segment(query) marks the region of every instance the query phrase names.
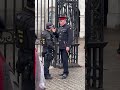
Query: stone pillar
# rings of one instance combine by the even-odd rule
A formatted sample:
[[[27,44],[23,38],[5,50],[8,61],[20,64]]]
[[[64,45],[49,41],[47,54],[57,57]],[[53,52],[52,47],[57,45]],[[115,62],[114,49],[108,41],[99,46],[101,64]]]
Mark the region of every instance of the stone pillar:
[[[79,0],[79,4],[80,14],[80,36],[79,34],[80,38],[84,38],[85,36],[85,0]]]
[[[114,28],[120,25],[120,7],[119,3],[120,5],[120,0],[108,0],[108,10],[107,23],[107,27],[110,28]]]

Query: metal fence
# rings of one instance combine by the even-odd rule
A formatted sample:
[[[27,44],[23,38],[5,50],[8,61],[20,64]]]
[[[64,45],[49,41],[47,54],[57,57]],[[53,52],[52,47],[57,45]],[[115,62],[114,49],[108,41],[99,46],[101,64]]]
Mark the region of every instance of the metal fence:
[[[80,21],[79,23],[80,18],[79,15],[80,17],[80,12],[78,6],[79,3],[78,0],[58,0],[56,3],[56,24],[55,24],[57,28],[59,27],[58,18],[59,16],[63,14],[67,16],[67,23],[71,26],[73,31],[73,35],[74,39],[73,40],[73,44],[69,54],[69,67],[79,66],[78,65],[78,45],[79,47],[78,40],[80,28]],[[62,65],[60,53],[58,48],[60,47],[56,47],[57,53],[56,58],[57,60],[56,64],[57,62],[56,66],[61,67],[62,67]]]
[[[104,22],[104,0],[96,0],[98,1],[92,0],[86,0],[85,18],[85,25],[86,29],[85,30],[85,48],[86,52],[85,50],[86,64],[85,62],[86,68],[86,90],[89,90],[90,88],[95,89],[103,89],[103,50],[107,43],[108,42],[104,42],[103,30]]]
[[[74,39],[72,47],[70,52],[69,59],[70,57],[69,61],[69,65],[70,63],[73,67],[74,66],[78,64],[78,45],[79,47],[78,41],[80,29],[80,11],[78,7],[78,2],[79,4],[78,0],[44,0],[44,3],[43,0],[36,0],[36,7],[35,11],[36,19],[36,33],[38,37],[39,40],[41,31],[45,30],[45,25],[47,22],[51,22],[56,26],[54,27],[59,28],[58,17],[62,14],[66,15],[67,16],[67,20],[68,24],[72,26],[73,31],[73,35]],[[61,66],[62,62],[61,64],[61,57],[59,51],[59,44],[60,43],[56,42],[55,49],[55,57],[51,65],[55,66],[53,67],[59,66],[57,67]],[[36,48],[37,46],[39,52],[40,52],[41,55],[42,51],[42,47],[40,44],[36,45]]]
[[[15,19],[16,5],[16,0],[13,0],[11,3],[7,0],[1,0],[0,3],[1,1],[0,5],[1,3],[1,9],[0,7],[1,11],[0,18],[2,19],[4,24],[5,24],[5,29],[3,31],[2,35],[0,39],[1,52],[2,52],[6,59],[6,63],[7,62],[11,65],[11,69],[12,67],[14,74],[15,72],[15,65],[16,57],[15,42],[15,36],[14,38],[15,32]],[[12,6],[10,9],[10,5]],[[9,5],[7,4],[10,3]],[[11,51],[12,53],[9,52]]]
[[[19,12],[24,11],[22,10],[27,11],[32,11],[33,13],[34,9],[29,9],[31,8],[27,6],[29,5],[27,5],[29,0],[0,0],[0,17],[5,25],[5,28],[2,33],[0,37],[0,52],[2,52],[2,53],[6,59],[6,63],[8,63],[11,68],[11,72],[12,72],[14,76],[18,78],[18,83],[20,79],[18,73],[16,73],[16,62],[18,59],[18,48],[16,48],[16,39],[17,41],[16,36],[16,13]],[[13,79],[15,78],[10,78]],[[18,86],[20,89],[19,85]]]

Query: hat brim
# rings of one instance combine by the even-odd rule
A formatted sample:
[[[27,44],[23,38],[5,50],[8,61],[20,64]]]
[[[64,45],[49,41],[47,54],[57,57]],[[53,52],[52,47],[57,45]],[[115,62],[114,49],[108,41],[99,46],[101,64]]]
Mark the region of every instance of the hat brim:
[[[66,17],[59,17],[59,20],[66,20]]]

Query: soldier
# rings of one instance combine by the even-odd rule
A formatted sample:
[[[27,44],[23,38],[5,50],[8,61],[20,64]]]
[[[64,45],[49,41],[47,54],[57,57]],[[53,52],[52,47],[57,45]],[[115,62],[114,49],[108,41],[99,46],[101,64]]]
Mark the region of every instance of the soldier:
[[[53,34],[58,38],[59,42],[59,49],[61,53],[61,57],[63,64],[63,68],[64,70],[62,74],[59,75],[62,76],[62,79],[66,79],[69,73],[68,66],[68,53],[72,44],[73,39],[72,35],[73,36],[71,28],[68,24],[67,26],[66,17],[65,16],[61,16],[60,18],[59,16],[59,20],[60,26],[59,28],[56,32],[56,29],[52,28],[52,30],[54,33]]]
[[[44,58],[44,73],[45,79],[52,79],[52,78],[49,72],[50,63],[53,59],[53,54],[54,46],[54,42],[53,37],[54,39],[53,34],[51,31],[51,27],[53,27],[53,24],[49,22],[46,24],[46,30],[43,31],[41,37],[42,37],[42,41],[43,49],[42,55]]]

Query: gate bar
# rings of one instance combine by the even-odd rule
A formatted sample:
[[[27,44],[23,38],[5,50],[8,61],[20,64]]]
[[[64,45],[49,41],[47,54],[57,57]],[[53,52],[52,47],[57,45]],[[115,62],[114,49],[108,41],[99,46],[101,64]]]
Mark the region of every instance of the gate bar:
[[[16,13],[16,0],[14,0],[13,4],[14,2],[13,6],[14,4],[13,9],[13,29],[15,30],[13,30],[15,33],[16,27],[16,23],[15,19]],[[13,70],[15,74],[15,41],[14,36],[13,37],[14,41],[13,39]],[[12,34],[15,35],[14,34],[16,33]]]
[[[5,26],[5,30],[7,30],[6,26],[7,28],[7,0],[5,0],[4,5],[4,16]],[[6,44],[4,44],[4,56],[6,59]]]

